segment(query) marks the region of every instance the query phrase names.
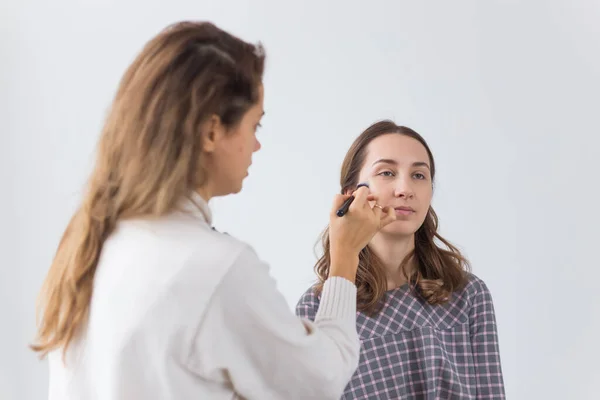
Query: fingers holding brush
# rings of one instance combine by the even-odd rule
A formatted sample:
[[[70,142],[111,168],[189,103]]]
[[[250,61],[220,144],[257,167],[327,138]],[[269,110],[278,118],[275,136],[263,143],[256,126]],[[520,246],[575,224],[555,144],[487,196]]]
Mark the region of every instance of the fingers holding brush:
[[[336,196],[335,203],[336,210],[335,214],[337,217],[341,217],[345,215],[349,210],[352,203],[354,202],[356,193],[363,187],[369,188],[368,183],[359,183],[355,192],[351,195],[340,195]],[[376,199],[376,197],[367,191],[367,200],[372,201]]]
[[[396,221],[397,218],[395,210],[393,207],[382,207],[378,205],[375,205],[375,208],[379,207],[380,209],[379,215],[380,217],[380,225],[379,229],[381,229],[386,226],[392,222]]]
[[[368,204],[369,188],[365,185],[357,187],[359,188],[353,193],[354,201],[350,204],[349,209],[350,212],[365,208]]]
[[[333,208],[331,213],[331,217],[337,216],[340,217],[344,215],[348,210],[350,204],[354,199],[352,195],[337,194],[334,198],[333,204]]]

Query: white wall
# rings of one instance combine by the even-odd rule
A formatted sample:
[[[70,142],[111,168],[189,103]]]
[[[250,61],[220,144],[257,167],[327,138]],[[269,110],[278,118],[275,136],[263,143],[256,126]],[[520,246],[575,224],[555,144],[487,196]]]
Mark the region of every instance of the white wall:
[[[271,267],[291,307],[313,279],[314,244],[324,224],[337,185],[340,162],[351,141],[373,120],[390,117],[421,132],[430,143],[438,163],[439,177],[434,203],[440,216],[443,235],[463,248],[472,261],[475,273],[487,282],[495,299],[508,397],[512,399],[597,399],[600,317],[598,242],[598,183],[600,79],[600,6],[594,1],[470,1],[466,2],[334,1],[322,2],[242,1],[149,1],[65,0],[5,2],[0,5],[0,98],[2,189],[1,201],[0,338],[0,399],[38,399],[46,397],[47,369],[25,346],[34,336],[34,300],[89,169],[102,119],[123,71],[146,40],[167,24],[180,19],[209,19],[249,40],[262,40],[267,48],[266,103],[267,114],[261,136],[264,148],[257,155],[242,194],[214,202],[216,226],[252,243]]]

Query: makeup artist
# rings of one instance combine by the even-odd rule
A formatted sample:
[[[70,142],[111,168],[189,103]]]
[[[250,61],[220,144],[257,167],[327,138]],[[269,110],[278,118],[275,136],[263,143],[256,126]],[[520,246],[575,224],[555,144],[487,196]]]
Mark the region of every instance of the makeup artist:
[[[396,218],[394,213],[369,206],[374,199],[365,186],[354,192],[355,199],[343,218],[334,214],[349,196],[335,196],[330,219],[331,265],[314,322],[295,317],[269,274],[269,269],[247,244],[211,229],[210,199],[240,191],[254,152],[261,148],[255,134],[264,113],[262,77],[265,57],[262,47],[246,43],[209,23],[183,22],[169,27],[147,43],[124,75],[101,134],[96,163],[83,201],[65,230],[41,292],[38,338],[31,347],[43,357],[48,355],[50,370],[50,399],[146,400],[151,399],[231,399],[237,396],[250,399],[338,399],[358,365],[359,345],[356,329],[356,294],[355,279],[359,253],[379,229]]]

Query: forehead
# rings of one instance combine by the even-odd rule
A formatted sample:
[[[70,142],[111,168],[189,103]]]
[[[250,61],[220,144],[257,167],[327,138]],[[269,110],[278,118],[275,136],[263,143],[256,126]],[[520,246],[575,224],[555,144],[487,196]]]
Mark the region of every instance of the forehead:
[[[378,137],[371,141],[367,147],[367,150],[364,167],[370,167],[373,162],[379,159],[389,159],[394,160],[400,164],[418,162],[425,162],[430,163],[429,157],[426,149],[418,140],[402,134],[390,133]]]
[[[258,89],[259,95],[258,100],[256,104],[257,108],[257,112],[262,115],[264,112],[264,86],[261,84]]]
[[[264,90],[261,84],[259,91],[257,101],[253,104],[250,107],[247,111],[244,117],[254,119],[261,117],[264,113]]]

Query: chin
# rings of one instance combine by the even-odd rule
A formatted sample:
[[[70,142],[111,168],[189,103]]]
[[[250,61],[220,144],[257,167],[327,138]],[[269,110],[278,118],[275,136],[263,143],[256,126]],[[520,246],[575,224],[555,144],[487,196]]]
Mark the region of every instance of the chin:
[[[222,187],[219,191],[214,194],[215,197],[220,197],[227,196],[232,194],[236,194],[240,192],[242,188],[242,184],[241,182],[237,184],[232,184]]]
[[[383,228],[380,232],[387,235],[397,236],[401,237],[410,236],[414,235],[417,230],[418,230],[418,226],[412,226],[415,224],[408,224],[403,221],[395,221]]]
[[[242,189],[242,185],[241,184],[237,186],[230,190],[230,194],[236,194],[240,193]]]
[[[237,182],[232,191],[232,193],[236,194],[242,191],[243,187],[243,183],[245,178],[243,179],[242,179],[238,182]]]

